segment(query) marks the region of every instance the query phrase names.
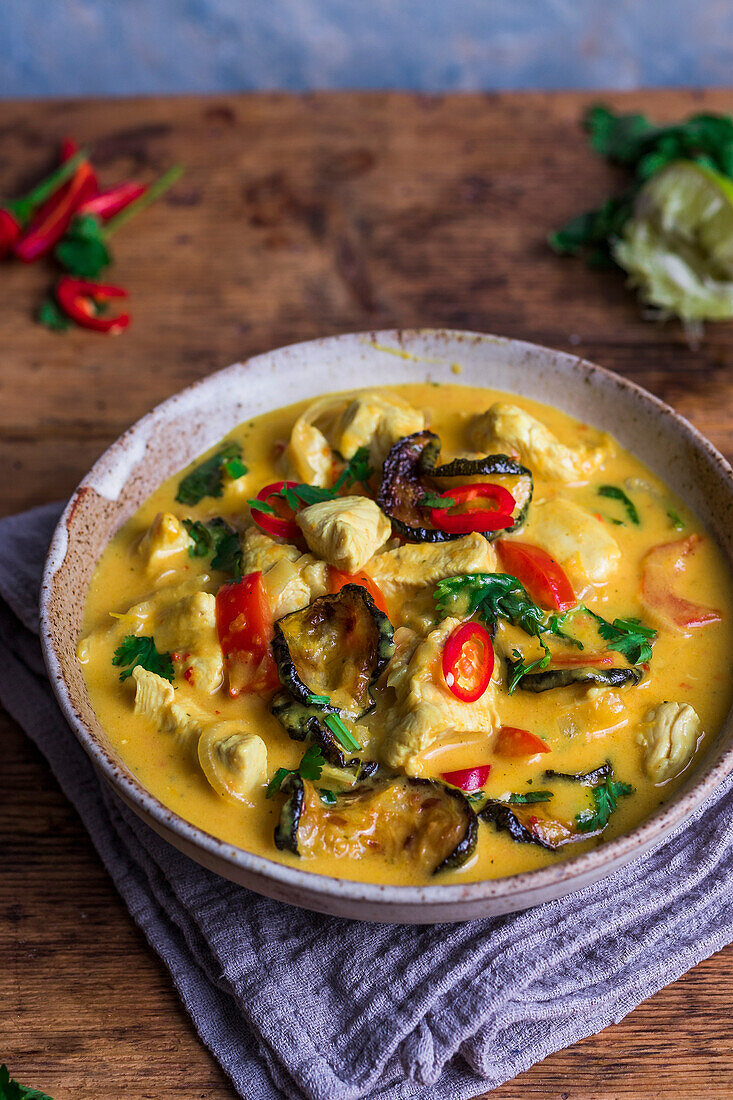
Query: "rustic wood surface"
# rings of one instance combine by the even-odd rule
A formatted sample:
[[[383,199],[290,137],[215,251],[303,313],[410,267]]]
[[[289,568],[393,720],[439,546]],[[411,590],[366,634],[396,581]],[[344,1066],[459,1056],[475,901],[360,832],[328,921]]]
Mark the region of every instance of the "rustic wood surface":
[[[730,457],[733,452],[733,325],[711,326],[700,349],[690,349],[677,326],[646,324],[618,277],[553,257],[542,243],[548,230],[607,194],[615,173],[588,151],[577,123],[582,107],[594,97],[572,94],[484,95],[433,97],[402,94],[321,94],[0,104],[0,194],[15,194],[49,165],[58,139],[67,132],[92,145],[104,184],[135,174],[148,177],[179,160],[188,170],[171,195],[118,235],[112,279],[130,288],[134,324],[117,340],[80,332],[57,336],[34,325],[30,314],[53,276],[51,266],[5,265],[0,303],[0,513],[66,496],[102,449],[152,404],[222,365],[284,343],[332,333],[396,326],[448,326],[500,333],[576,351],[641,383],[682,411]],[[21,1081],[46,1089],[55,1099],[234,1097],[225,1076],[199,1042],[166,974],[121,904],[71,806],[63,799],[44,761],[8,718],[0,714],[4,782],[0,806],[0,1056]],[[556,1054],[491,1095],[498,1100],[612,1100],[730,1098],[733,1094],[731,949],[712,958],[596,1037]],[[668,119],[701,109],[732,110],[733,94],[665,92],[605,98]]]

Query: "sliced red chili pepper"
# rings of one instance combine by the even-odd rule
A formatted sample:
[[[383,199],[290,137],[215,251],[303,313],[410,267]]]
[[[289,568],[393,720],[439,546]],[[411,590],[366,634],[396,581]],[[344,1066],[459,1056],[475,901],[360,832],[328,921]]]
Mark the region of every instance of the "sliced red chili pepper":
[[[293,488],[299,483],[291,481],[281,481],[265,486],[257,495],[257,499],[279,510],[279,514],[274,515],[256,510],[252,510],[252,518],[259,526],[269,534],[292,541],[298,540],[301,536],[301,532],[293,518],[294,513],[285,500],[276,495],[286,488]]]
[[[512,514],[516,504],[515,498],[502,486],[491,483],[478,483],[461,486],[447,490],[439,495],[446,500],[446,508],[431,508],[431,520],[434,527],[447,532],[465,534],[484,531],[505,529],[512,526],[514,520]],[[477,499],[492,501],[497,505],[494,509],[469,509],[456,513],[451,510],[457,506]]]
[[[330,589],[332,593],[337,593],[347,584],[355,584],[363,586],[369,593],[378,609],[388,615],[386,603],[383,593],[373,579],[364,573],[350,574],[331,566],[329,570]]]
[[[129,314],[123,313],[113,316],[98,315],[95,307],[115,298],[127,298],[127,292],[122,288],[110,285],[94,283],[65,276],[60,280],[55,289],[56,298],[60,307],[68,317],[82,327],[103,333],[116,334],[124,330],[129,324],[131,319]]]
[[[447,686],[456,697],[465,702],[474,702],[484,694],[491,678],[494,666],[494,651],[489,633],[481,624],[474,622],[467,622],[456,628],[447,639],[442,653],[442,670]]]
[[[494,745],[494,752],[500,755],[508,757],[527,757],[551,751],[548,745],[536,735],[524,729],[510,726],[502,726],[498,732]]]
[[[240,581],[224,585],[218,592],[216,598],[216,613],[218,634],[228,675],[230,695],[262,692],[274,689],[280,683],[270,647],[273,631],[272,614],[260,571],[244,575]]]
[[[78,166],[72,178],[41,208],[25,234],[17,241],[14,251],[16,256],[24,262],[31,262],[51,250],[63,235],[79,205],[94,195],[97,187],[96,178],[88,162],[83,160]]]
[[[551,666],[561,668],[563,667],[606,666],[613,664],[614,659],[612,653],[589,654],[579,653],[577,654],[552,654]]]
[[[447,783],[464,791],[469,792],[481,789],[488,778],[491,768],[489,764],[440,774],[441,778]]]
[[[515,576],[527,590],[537,604],[549,608],[561,611],[569,610],[577,604],[577,599],[570,582],[562,567],[545,551],[536,546],[513,540],[500,540],[496,544],[500,559],[507,572]]]
[[[76,212],[79,216],[94,215],[104,220],[110,218],[124,209],[145,193],[147,189],[146,185],[133,181],[128,181],[110,189],[100,192],[80,205]]]

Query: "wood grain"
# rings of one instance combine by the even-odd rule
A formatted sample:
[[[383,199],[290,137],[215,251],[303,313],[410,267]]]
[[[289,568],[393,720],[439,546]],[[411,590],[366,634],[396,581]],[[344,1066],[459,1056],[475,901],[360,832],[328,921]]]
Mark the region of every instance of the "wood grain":
[[[130,289],[134,324],[117,340],[84,333],[50,334],[32,323],[31,312],[52,278],[51,266],[5,265],[0,310],[0,464],[4,472],[0,513],[65,496],[106,445],[154,403],[219,366],[287,342],[362,328],[431,325],[493,331],[573,350],[636,380],[678,408],[732,457],[733,325],[711,326],[700,349],[690,349],[677,326],[644,323],[618,277],[555,258],[542,243],[548,230],[597,201],[615,184],[615,173],[586,150],[577,122],[588,95],[558,94],[425,97],[405,94],[323,94],[0,104],[0,193],[13,194],[49,165],[57,139],[68,132],[92,146],[105,184],[135,174],[148,178],[178,160],[188,169],[172,194],[117,237],[112,278]],[[0,891],[0,1053],[20,1080],[46,1089],[57,1100],[97,1100],[100,1096],[233,1098],[227,1079],[198,1041],[161,965],[146,946],[110,884],[88,839],[39,755],[10,720],[0,715],[4,768],[0,839],[4,860]],[[733,991],[730,949],[704,963],[610,1029],[550,1058],[490,1095],[498,1100],[643,1100],[722,1100],[733,1096],[730,1007]],[[608,98],[668,120],[699,109],[733,110],[733,94],[669,92]]]

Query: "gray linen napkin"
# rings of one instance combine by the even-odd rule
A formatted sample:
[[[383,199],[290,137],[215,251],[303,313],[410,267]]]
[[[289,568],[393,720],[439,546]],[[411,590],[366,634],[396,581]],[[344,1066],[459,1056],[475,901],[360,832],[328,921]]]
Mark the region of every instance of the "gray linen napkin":
[[[168,968],[199,1033],[246,1100],[264,1100],[284,1096],[299,1100],[408,1100],[415,1097],[462,1100],[499,1085],[546,1056],[622,1018],[640,1002],[733,940],[733,782],[727,782],[689,825],[650,856],[569,897],[515,915],[462,924],[419,927],[367,924],[316,915],[261,898],[204,870],[160,840],[102,785],[59,711],[44,672],[37,635],[37,596],[43,556],[61,508],[51,505],[0,522],[0,658],[0,700],[44,753],[60,784],[77,809],[130,912]]]

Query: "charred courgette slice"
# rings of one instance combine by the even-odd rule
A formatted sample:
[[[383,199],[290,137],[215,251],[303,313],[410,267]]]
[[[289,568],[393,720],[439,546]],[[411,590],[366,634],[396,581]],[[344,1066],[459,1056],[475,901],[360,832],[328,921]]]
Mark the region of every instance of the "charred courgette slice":
[[[307,740],[318,745],[325,760],[337,767],[355,771],[363,766],[360,758],[347,758],[335,736],[323,720],[326,715],[338,713],[335,707],[325,704],[307,704],[295,699],[284,689],[274,695],[271,705],[271,713],[278,718],[292,740],[301,741]]]
[[[294,699],[307,705],[312,704],[314,696],[326,699],[332,713],[339,712],[351,718],[360,718],[375,706],[370,689],[379,677],[394,653],[393,628],[387,616],[379,610],[366,589],[358,584],[347,584],[337,594],[320,596],[306,607],[283,617],[275,623],[272,648],[281,682]]]
[[[430,780],[402,777],[370,781],[337,796],[335,803],[325,805],[313,783],[291,773],[281,788],[287,796],[274,837],[277,847],[303,857],[327,855],[356,859],[377,855],[418,865],[429,874],[462,867],[475,850],[479,825],[474,811],[461,792]]]
[[[600,669],[591,667],[579,668],[551,669],[541,672],[524,674],[519,681],[517,687],[522,690],[537,693],[578,684],[594,685],[600,687],[620,687],[638,685],[643,677],[643,671],[637,667]],[[511,672],[520,664],[508,656],[507,663]]]
[[[461,483],[478,476],[514,476],[525,483],[516,509],[513,526],[507,529],[484,532],[485,537],[490,540],[518,531],[524,524],[533,493],[533,478],[530,470],[506,455],[489,455],[479,459],[457,459],[448,464],[438,465],[440,441],[436,434],[426,430],[401,439],[392,447],[384,462],[378,500],[379,507],[391,518],[394,531],[411,541],[440,543],[462,537],[461,533],[453,533],[435,528],[430,522],[430,508],[419,503],[428,495],[441,491],[435,479],[455,479]]]
[[[498,831],[507,831],[512,839],[521,843],[532,843],[554,852],[567,844],[586,840],[598,834],[603,830],[582,833],[570,825],[549,815],[537,804],[517,805],[499,801],[489,800],[483,807],[479,814],[480,819],[486,822],[493,822]]]

